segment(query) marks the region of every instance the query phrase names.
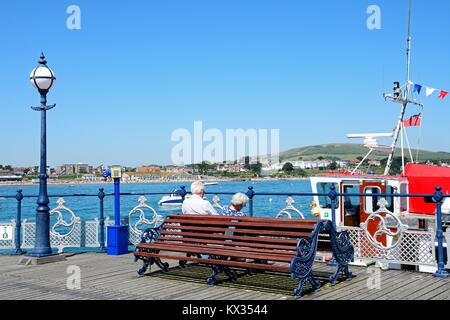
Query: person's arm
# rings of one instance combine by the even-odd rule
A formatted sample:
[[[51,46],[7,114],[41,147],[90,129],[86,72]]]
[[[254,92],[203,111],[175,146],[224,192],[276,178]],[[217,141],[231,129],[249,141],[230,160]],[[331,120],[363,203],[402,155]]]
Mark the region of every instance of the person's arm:
[[[207,212],[207,214],[212,215],[220,215],[211,204],[209,201],[205,201],[205,212]]]
[[[187,210],[187,206],[188,208],[186,201],[184,201],[182,205],[182,214],[186,214],[188,213]]]

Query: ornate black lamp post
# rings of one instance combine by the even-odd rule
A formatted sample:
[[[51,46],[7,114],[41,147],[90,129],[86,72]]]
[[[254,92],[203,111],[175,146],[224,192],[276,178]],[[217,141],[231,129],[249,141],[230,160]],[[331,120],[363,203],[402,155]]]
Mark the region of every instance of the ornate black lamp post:
[[[50,215],[49,200],[47,190],[47,160],[46,117],[46,112],[57,105],[47,105],[47,94],[54,84],[56,79],[54,73],[47,65],[44,54],[41,54],[38,66],[30,73],[30,80],[34,87],[39,91],[41,99],[41,105],[38,107],[32,107],[33,110],[41,112],[41,140],[40,151],[39,196],[37,201],[36,218],[35,247],[29,256],[38,258],[52,255],[52,251],[50,245]]]

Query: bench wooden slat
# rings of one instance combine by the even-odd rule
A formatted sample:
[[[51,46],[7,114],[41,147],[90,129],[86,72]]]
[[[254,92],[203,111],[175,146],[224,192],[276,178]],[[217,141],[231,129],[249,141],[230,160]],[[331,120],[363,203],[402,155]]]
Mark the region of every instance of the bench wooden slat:
[[[295,249],[274,249],[252,248],[244,246],[238,246],[231,242],[224,242],[220,244],[207,244],[206,247],[208,248],[238,251],[245,253],[253,253],[255,252],[263,254],[273,254],[288,255],[292,258],[295,254]],[[165,242],[159,242],[158,244],[173,246],[176,248],[186,247],[187,248],[197,248],[201,249],[205,248],[205,244],[185,243],[176,243],[164,241]],[[137,248],[153,248],[154,244],[142,244]]]
[[[255,253],[250,251],[244,252],[231,249],[219,248],[212,248],[208,246],[202,246],[201,248],[188,246],[183,246],[171,245],[159,243],[155,243],[153,244],[148,244],[148,248],[164,251],[175,252],[179,252],[197,254],[211,255],[228,257],[237,258],[243,258],[259,260],[264,260],[280,262],[290,262],[292,259],[292,255],[288,256],[284,254],[263,254]],[[179,260],[185,260],[183,256]],[[172,255],[172,260],[174,257]]]
[[[236,267],[245,268],[249,268],[267,270],[285,272],[289,272],[289,267],[284,265],[272,265],[256,263],[245,262],[235,261],[227,261],[212,259],[207,259],[192,257],[183,257],[184,262],[185,261],[198,262],[206,264],[222,265]],[[158,253],[159,254],[153,253],[141,252],[140,256],[157,258],[164,259],[173,260],[175,256],[171,255]]]
[[[287,224],[291,225],[298,224],[316,224],[318,220],[316,219],[280,219],[260,217],[235,216],[223,216],[201,215],[180,215],[170,214],[167,221],[170,221],[178,219],[184,219],[184,217],[188,217],[191,219],[200,220],[206,218],[209,220],[219,220],[230,221],[230,220],[250,222],[260,222],[276,224]]]
[[[164,236],[160,237],[160,241],[167,241],[181,243],[187,242],[190,243],[218,244],[231,245],[251,247],[258,248],[263,248],[283,250],[296,250],[297,238],[293,241],[292,245],[276,245],[268,243],[253,243],[248,241],[246,242],[238,241],[203,239],[196,237],[186,237],[185,235],[182,237],[176,237]],[[318,250],[320,251],[331,252],[330,241],[328,238],[327,240],[319,240],[318,245]]]
[[[227,244],[239,246],[244,246],[258,248],[263,248],[287,250],[295,250],[297,245],[278,245],[262,243],[258,243],[244,242],[236,241],[228,242],[220,240],[205,239],[190,237],[177,238],[171,237],[161,236],[158,240],[165,242],[169,241],[170,242],[178,242],[185,243],[183,242],[194,243],[200,243],[209,244],[207,243],[216,244]]]
[[[286,239],[267,237],[261,237],[239,236],[228,236],[220,234],[209,234],[201,233],[181,232],[161,231],[161,235],[183,236],[192,237],[197,237],[207,239],[216,239],[231,240],[248,241],[252,241],[260,243],[266,243],[289,244],[297,244],[298,240],[290,238],[291,239]]]
[[[268,230],[240,228],[223,228],[209,227],[187,226],[186,225],[178,226],[164,225],[163,228],[165,230],[182,230],[197,231],[206,233],[217,232],[223,233],[228,232],[232,232],[235,234],[243,234],[266,235],[279,236],[288,237],[292,237],[296,238],[309,236],[312,232],[298,231],[290,231]]]
[[[284,224],[276,225],[270,222],[243,222],[231,220],[232,221],[224,220],[219,220],[215,221],[211,220],[191,219],[178,219],[173,221],[169,220],[168,219],[167,223],[179,223],[182,225],[190,225],[213,226],[219,226],[250,227],[256,227],[267,228],[270,230],[274,228],[277,229],[296,229],[313,230],[315,223],[307,224]]]

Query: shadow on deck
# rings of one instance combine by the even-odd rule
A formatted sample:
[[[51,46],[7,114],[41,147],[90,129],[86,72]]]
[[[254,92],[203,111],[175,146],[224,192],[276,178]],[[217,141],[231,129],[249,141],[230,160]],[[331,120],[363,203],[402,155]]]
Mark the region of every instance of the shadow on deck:
[[[284,295],[292,298],[294,290],[298,284],[298,280],[292,280],[289,274],[280,272],[268,271],[260,271],[250,276],[245,273],[244,270],[231,268],[237,275],[237,281],[232,281],[223,273],[218,276],[219,282],[214,286],[219,287],[247,290],[251,290],[268,293]],[[145,275],[145,277],[155,278],[188,282],[206,285],[206,280],[211,274],[211,268],[205,265],[195,264],[188,264],[185,269],[178,266],[170,268],[169,272],[163,272],[162,270],[154,271]],[[322,288],[329,288],[329,278],[332,273],[324,271],[315,271],[315,277],[320,283]],[[309,295],[314,293],[312,286],[308,283],[305,287],[302,296]]]

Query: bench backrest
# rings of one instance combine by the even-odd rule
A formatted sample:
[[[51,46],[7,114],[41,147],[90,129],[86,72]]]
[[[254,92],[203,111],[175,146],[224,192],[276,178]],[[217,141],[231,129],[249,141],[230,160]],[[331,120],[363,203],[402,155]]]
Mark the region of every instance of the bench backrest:
[[[191,215],[170,215],[166,218],[162,228],[161,235],[158,241],[174,243],[179,242],[179,243],[196,245],[222,245],[234,247],[240,247],[255,248],[255,250],[271,249],[272,250],[288,251],[294,253],[299,239],[310,237],[318,220],[284,219],[277,219],[253,217],[213,216]],[[318,249],[327,251],[331,250],[329,235],[324,233],[319,235]]]

